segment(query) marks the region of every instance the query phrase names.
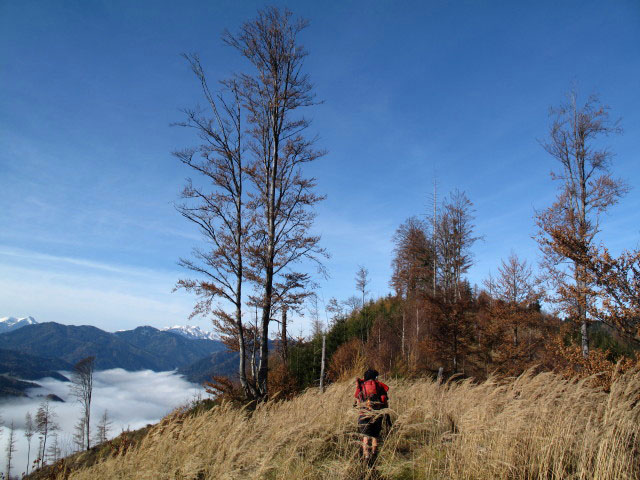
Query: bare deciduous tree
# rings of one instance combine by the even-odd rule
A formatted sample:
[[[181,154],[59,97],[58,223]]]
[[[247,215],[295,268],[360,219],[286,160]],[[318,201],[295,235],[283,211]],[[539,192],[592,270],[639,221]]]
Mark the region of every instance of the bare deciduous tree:
[[[13,456],[16,450],[16,446],[15,429],[14,421],[12,420],[9,426],[9,430],[7,443],[6,448],[6,478],[11,480],[11,470],[12,466]]]
[[[538,231],[536,238],[544,255],[543,265],[557,293],[555,299],[567,315],[579,323],[581,331],[583,356],[587,357],[589,353],[589,296],[590,280],[586,269],[585,258],[599,229],[600,215],[617,202],[627,189],[623,181],[612,177],[609,168],[613,152],[599,145],[600,138],[622,132],[618,122],[609,120],[609,107],[600,104],[597,96],[590,96],[584,104],[580,105],[576,91],[572,90],[568,95],[567,101],[551,111],[553,117],[548,140],[543,143],[543,147],[560,165],[560,170],[552,172],[552,179],[560,181],[558,196],[552,206],[535,214]]]
[[[35,432],[35,427],[31,413],[27,412],[25,416],[25,426],[24,435],[27,440],[28,444],[28,449],[27,462],[26,473],[28,474],[29,470],[30,460],[30,447],[32,438]]]
[[[86,443],[85,439],[86,437],[86,431],[84,419],[83,417],[78,419],[78,420],[74,426],[74,432],[72,436],[72,439],[74,447],[74,451],[80,451],[84,450]]]
[[[361,301],[357,296],[353,295],[348,298],[342,302],[345,307],[346,307],[348,315],[350,315],[357,311],[361,306]]]
[[[365,304],[365,297],[369,292],[367,288],[370,282],[368,275],[369,273],[367,268],[363,266],[359,265],[357,270],[355,279],[356,283],[356,290],[360,293],[362,300],[361,306],[364,310]]]
[[[173,153],[179,160],[208,182],[206,187],[196,186],[190,178],[182,193],[183,203],[177,206],[178,211],[187,219],[197,225],[207,245],[207,249],[194,249],[192,259],[181,259],[179,264],[196,274],[200,278],[180,280],[176,286],[195,293],[200,298],[191,316],[212,314],[214,327],[224,336],[229,339],[227,343],[239,352],[238,376],[246,397],[254,397],[257,393],[255,385],[247,380],[246,367],[246,342],[242,311],[245,269],[244,250],[251,219],[246,210],[247,195],[245,185],[246,173],[244,160],[245,144],[245,129],[240,87],[236,79],[222,81],[223,91],[215,94],[210,90],[203,68],[197,55],[184,55],[200,84],[209,109],[208,114],[199,109],[185,110],[186,120],[178,125],[194,129],[203,142],[199,147]],[[233,314],[216,303],[221,298],[233,306]]]
[[[326,310],[331,316],[331,320],[334,324],[338,320],[343,317],[344,309],[341,303],[334,297],[331,297],[327,303]]]
[[[52,437],[52,441],[46,452],[48,460],[52,463],[54,463],[61,458],[62,455],[60,441],[58,433],[54,433],[50,436]]]
[[[74,366],[71,378],[71,390],[72,394],[82,406],[82,420],[85,430],[85,435],[86,449],[89,450],[90,446],[90,417],[93,387],[93,379],[95,364],[95,356],[89,356],[79,361]]]
[[[540,299],[541,295],[537,288],[538,282],[526,260],[521,261],[515,253],[511,253],[507,261],[502,260],[501,264],[498,268],[499,275],[494,279],[489,277],[485,284],[493,296],[502,302],[506,309],[505,320],[510,324],[513,335],[513,343],[517,348],[519,340],[518,335],[520,327],[526,324],[527,315],[532,305]]]
[[[108,411],[105,409],[102,416],[100,418],[99,422],[96,427],[96,431],[95,442],[100,444],[105,442],[108,440],[108,436],[110,432],[112,423],[108,415]]]
[[[35,417],[36,430],[40,433],[42,441],[39,450],[39,457],[38,464],[40,465],[44,463],[46,450],[46,444],[48,436],[53,432],[57,431],[59,428],[55,420],[56,414],[54,410],[51,406],[48,400],[43,400],[40,404]]]
[[[243,24],[238,34],[225,33],[223,40],[247,59],[254,69],[254,74],[241,74],[236,77],[241,87],[241,97],[246,108],[251,138],[250,147],[254,159],[248,171],[254,189],[251,207],[255,223],[249,243],[252,269],[251,278],[261,289],[260,354],[257,383],[258,397],[268,396],[268,359],[269,353],[268,334],[274,298],[274,287],[279,277],[291,272],[291,265],[303,259],[317,262],[326,253],[319,246],[320,237],[309,232],[316,214],[310,209],[324,198],[314,193],[315,179],[303,177],[301,169],[303,165],[319,158],[323,153],[313,148],[314,140],[303,136],[310,120],[298,115],[299,109],[316,104],[308,74],[303,72],[303,64],[307,53],[296,38],[309,23],[303,19],[294,19],[290,11],[271,7],[258,12],[257,19]]]

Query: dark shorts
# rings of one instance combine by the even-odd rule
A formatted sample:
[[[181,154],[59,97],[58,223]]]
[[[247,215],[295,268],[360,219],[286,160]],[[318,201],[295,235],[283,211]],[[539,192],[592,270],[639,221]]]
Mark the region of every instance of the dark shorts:
[[[380,436],[384,415],[373,413],[375,414],[371,414],[361,415],[358,419],[358,425],[359,433],[366,436],[378,438]]]

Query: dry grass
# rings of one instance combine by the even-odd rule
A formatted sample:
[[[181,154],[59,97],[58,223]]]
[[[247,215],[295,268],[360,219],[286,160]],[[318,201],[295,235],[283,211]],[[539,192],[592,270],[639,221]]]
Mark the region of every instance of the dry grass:
[[[375,473],[382,478],[397,479],[640,479],[639,445],[640,413],[640,373],[623,374],[613,382],[610,393],[594,390],[583,381],[568,381],[550,373],[523,376],[503,384],[492,380],[477,385],[467,382],[440,385],[424,380],[412,382],[390,381],[392,413],[395,419],[394,426],[381,449]],[[85,470],[73,472],[69,479],[113,479],[349,479],[366,477],[357,460],[356,412],[351,406],[354,387],[351,382],[332,385],[324,395],[311,390],[293,401],[268,403],[251,413],[224,405],[194,416],[175,413],[154,427],[138,447]]]

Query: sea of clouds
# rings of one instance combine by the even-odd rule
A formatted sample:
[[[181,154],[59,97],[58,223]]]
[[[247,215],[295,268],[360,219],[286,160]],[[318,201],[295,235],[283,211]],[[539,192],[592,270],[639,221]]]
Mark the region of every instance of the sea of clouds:
[[[96,431],[96,426],[105,409],[112,423],[109,438],[115,437],[124,430],[134,430],[159,421],[164,416],[177,407],[183,406],[206,395],[201,386],[189,382],[173,372],[155,372],[147,370],[134,372],[129,372],[122,369],[95,371],[91,412],[91,437]],[[26,471],[28,445],[24,433],[26,412],[30,412],[34,418],[39,405],[43,400],[43,396],[52,393],[63,399],[65,403],[57,402],[49,402],[56,415],[56,422],[60,427],[58,442],[64,455],[71,453],[73,446],[72,438],[75,426],[81,416],[81,407],[70,391],[70,383],[48,378],[34,381],[42,387],[28,391],[29,398],[11,398],[0,401],[0,412],[4,425],[0,434],[0,466],[2,473],[6,472],[6,450],[9,434],[8,427],[13,419],[15,426],[16,448],[12,462],[12,474],[17,476]],[[35,457],[39,440],[37,433],[32,437],[30,463]],[[60,372],[69,378],[69,372]]]

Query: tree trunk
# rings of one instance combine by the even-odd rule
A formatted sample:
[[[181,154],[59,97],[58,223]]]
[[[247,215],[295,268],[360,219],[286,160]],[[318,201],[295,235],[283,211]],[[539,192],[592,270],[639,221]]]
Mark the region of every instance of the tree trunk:
[[[287,310],[286,306],[283,306],[282,313],[282,326],[281,324],[282,332],[281,338],[282,344],[282,358],[285,365],[286,365],[288,358],[288,350],[287,327]]]
[[[401,348],[403,359],[405,359],[405,313],[403,310],[402,319],[402,337]]]
[[[326,343],[326,333],[323,333],[322,338],[322,348],[321,363],[320,384],[320,392],[323,393],[324,391],[324,379],[325,365]]]

